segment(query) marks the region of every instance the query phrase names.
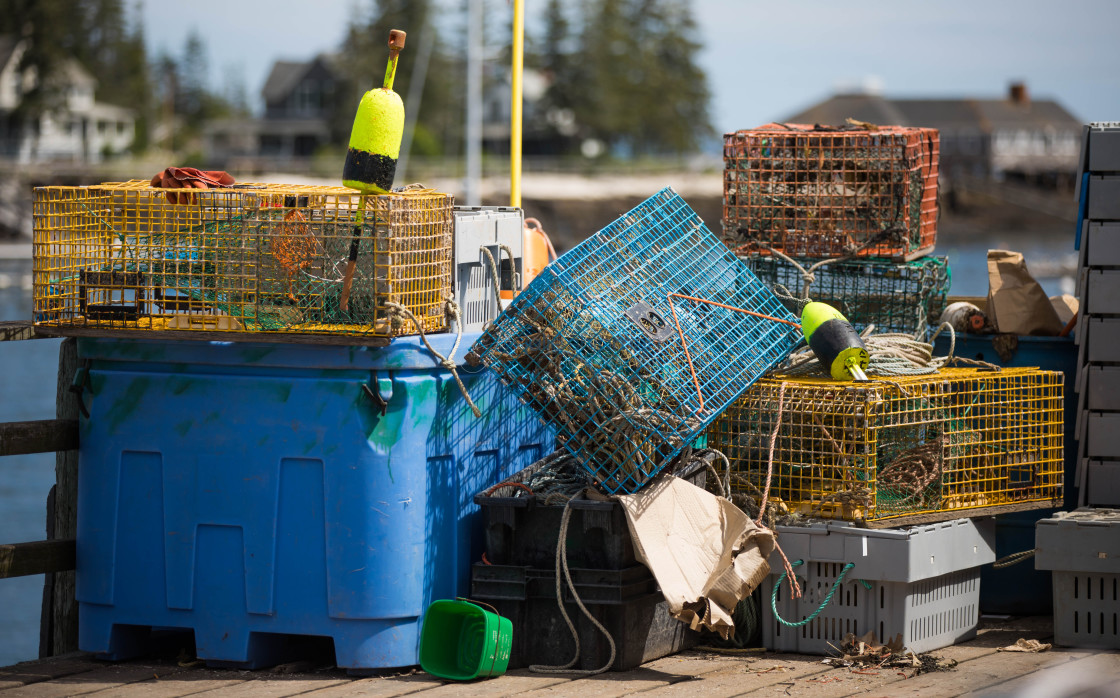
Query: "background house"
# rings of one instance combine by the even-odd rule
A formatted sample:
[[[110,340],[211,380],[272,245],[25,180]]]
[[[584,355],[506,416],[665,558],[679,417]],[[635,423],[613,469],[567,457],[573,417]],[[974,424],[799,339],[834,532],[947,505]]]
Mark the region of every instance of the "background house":
[[[333,56],[323,54],[307,62],[275,61],[261,91],[265,109],[263,118],[220,119],[210,122],[204,130],[203,150],[206,160],[214,166],[244,169],[253,162],[271,167],[291,165],[308,159],[330,139],[330,121],[332,102],[339,82]]]
[[[995,179],[1018,178],[1056,186],[1069,186],[1077,169],[1083,124],[1061,105],[1054,100],[1032,100],[1024,83],[1013,83],[1005,97],[1000,99],[959,98],[943,99],[893,99],[874,94],[843,94],[834,96],[786,119],[790,123],[844,124],[846,118],[881,124],[933,127],[940,131],[940,161],[942,176],[952,181],[967,178]]]
[[[14,115],[25,94],[35,86],[38,77],[33,70],[20,68],[20,63],[28,45],[26,40],[4,35],[0,39],[0,156],[22,164],[55,161],[96,163],[130,148],[135,136],[135,116],[131,110],[95,101],[96,79],[75,60],[68,60],[54,78],[62,83],[64,97],[61,107],[54,111],[48,111],[29,123],[18,123]]]

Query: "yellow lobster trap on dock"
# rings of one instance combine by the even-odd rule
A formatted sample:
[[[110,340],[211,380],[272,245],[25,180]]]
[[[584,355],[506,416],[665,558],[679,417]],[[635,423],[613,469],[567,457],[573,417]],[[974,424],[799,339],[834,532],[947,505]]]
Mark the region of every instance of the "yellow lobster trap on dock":
[[[897,526],[1009,511],[1060,506],[1063,488],[1063,373],[1029,368],[1010,368],[997,371],[974,368],[945,368],[936,374],[878,379],[863,383],[799,376],[770,376],[759,381],[716,421],[709,433],[711,444],[731,459],[733,492],[759,500],[771,472],[770,498],[796,515],[857,521],[871,527]]]
[[[61,335],[72,329],[216,331],[387,336],[416,334],[418,322],[426,333],[447,329],[446,302],[451,296],[453,224],[453,196],[429,190],[414,190],[369,197],[359,215],[360,193],[344,187],[249,184],[208,190],[153,188],[145,180],[80,187],[36,187],[34,205],[34,324],[57,328]]]

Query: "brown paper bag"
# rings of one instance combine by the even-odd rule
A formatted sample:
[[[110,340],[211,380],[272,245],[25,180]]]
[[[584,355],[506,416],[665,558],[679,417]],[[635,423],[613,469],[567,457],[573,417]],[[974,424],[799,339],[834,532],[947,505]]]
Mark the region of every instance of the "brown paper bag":
[[[657,580],[669,607],[670,614],[693,629],[708,628],[727,640],[735,631],[733,613],[738,602],[750,594],[770,572],[768,559],[775,546],[773,532],[756,525],[749,517],[729,501],[676,477],[665,477],[636,494],[616,496],[625,511],[637,558],[649,568]]]
[[[1030,335],[1057,336],[1064,327],[1048,297],[1038,283],[1028,272],[1022,254],[1005,250],[989,250],[987,259],[989,280],[988,315],[998,332],[1019,335]]]

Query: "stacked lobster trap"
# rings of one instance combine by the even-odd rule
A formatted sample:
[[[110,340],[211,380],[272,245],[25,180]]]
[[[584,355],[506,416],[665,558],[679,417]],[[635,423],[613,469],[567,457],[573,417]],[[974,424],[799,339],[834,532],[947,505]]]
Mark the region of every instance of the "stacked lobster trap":
[[[939,135],[936,129],[864,125],[839,127],[770,124],[725,135],[723,229],[725,243],[747,260],[759,277],[778,291],[793,311],[806,296],[835,306],[858,328],[873,324],[882,332],[898,332],[924,337],[929,323],[941,315],[951,280],[945,257],[927,257],[935,246],[938,214]]]
[[[732,488],[746,496],[759,498],[769,476],[771,492],[790,513],[807,517],[853,521],[874,528],[952,519],[987,512],[1048,508],[1060,504],[1063,484],[1063,374],[1029,368],[993,370],[949,367],[927,375],[875,378],[865,383],[803,376],[771,375],[760,381],[726,412],[710,431],[713,446],[723,451],[733,464]]]
[[[797,312],[800,299],[810,296],[815,300],[829,304],[844,314],[859,332],[871,324],[880,332],[922,335],[929,324],[936,324],[946,306],[952,276],[945,257],[931,256],[907,262],[894,263],[884,260],[852,259],[833,261],[815,268],[809,281],[803,272],[825,260],[810,259],[801,261],[801,265],[774,255],[751,255],[745,260],[760,280],[777,290],[787,290],[780,296],[790,312]]]
[[[451,195],[428,190],[414,190],[364,198],[355,190],[339,187],[251,184],[172,195],[141,180],[84,187],[37,187],[34,205],[34,318],[37,325],[60,329],[169,330],[393,336],[446,330],[446,304],[452,293],[453,201]]]
[[[1063,497],[1063,374],[1037,368],[944,368],[921,375],[871,376],[868,382],[838,381],[824,377],[772,373],[755,384],[709,429],[709,444],[729,457],[731,500],[751,512],[767,501],[764,517],[777,530],[791,566],[785,573],[779,553],[770,557],[771,574],[763,585],[763,638],[768,648],[827,655],[863,640],[875,645],[901,642],[912,652],[928,652],[975,636],[979,619],[980,567],[996,559],[994,514],[1059,507]],[[805,594],[796,599],[787,576],[792,576]]]

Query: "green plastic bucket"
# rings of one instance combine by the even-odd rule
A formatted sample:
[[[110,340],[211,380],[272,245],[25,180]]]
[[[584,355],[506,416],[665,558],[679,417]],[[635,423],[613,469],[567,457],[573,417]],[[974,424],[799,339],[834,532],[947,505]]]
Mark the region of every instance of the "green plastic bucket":
[[[465,681],[483,677],[492,677],[504,674],[509,662],[512,643],[512,622],[498,614],[495,609],[487,610],[476,603],[461,599],[435,601],[427,609],[421,629],[419,656],[421,668],[426,672],[440,678]]]

